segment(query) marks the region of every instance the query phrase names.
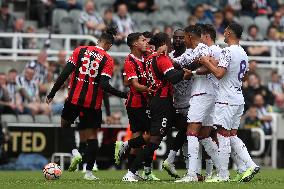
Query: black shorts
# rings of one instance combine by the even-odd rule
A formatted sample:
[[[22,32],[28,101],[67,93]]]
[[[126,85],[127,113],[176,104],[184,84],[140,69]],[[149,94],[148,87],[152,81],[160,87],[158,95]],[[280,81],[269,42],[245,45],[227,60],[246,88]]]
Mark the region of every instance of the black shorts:
[[[91,129],[101,128],[102,118],[102,111],[100,110],[90,108],[86,108],[81,106],[75,105],[67,101],[66,101],[63,108],[61,117],[65,120],[71,123],[75,123],[74,122],[77,117],[79,117],[79,123],[77,127],[77,130],[82,130],[90,128]]]
[[[178,109],[175,109],[175,111],[174,124],[177,129],[182,129],[186,127],[188,123],[187,122],[187,117],[183,115],[183,114],[178,111]]]
[[[170,128],[173,126],[173,123],[175,115],[175,110],[173,106],[173,103],[172,98],[166,98],[154,97],[151,99],[150,106],[150,111],[151,123],[150,134],[153,136],[165,136]]]
[[[128,107],[126,108],[127,110],[128,117],[129,119],[130,129],[133,133],[140,132],[148,132],[150,129],[150,124],[151,124],[149,115],[150,113],[149,109],[144,107],[140,108],[136,108]]]

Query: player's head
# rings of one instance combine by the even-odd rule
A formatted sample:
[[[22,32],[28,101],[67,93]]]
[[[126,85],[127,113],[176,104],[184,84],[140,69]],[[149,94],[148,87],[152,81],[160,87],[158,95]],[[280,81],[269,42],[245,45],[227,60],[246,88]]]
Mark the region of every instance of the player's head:
[[[147,52],[150,53],[152,52],[152,49],[156,48],[148,43],[150,42],[150,41],[153,36],[153,33],[148,31],[146,31],[142,33],[145,38],[146,38],[147,44]]]
[[[174,49],[183,48],[185,47],[185,38],[184,40],[185,36],[184,31],[183,29],[178,29],[174,31],[173,36],[173,47]]]
[[[224,38],[225,43],[228,43],[229,40],[235,40],[239,41],[241,38],[243,30],[242,26],[240,24],[233,22],[231,22],[227,27],[224,32],[224,36],[225,40]]]
[[[207,45],[212,45],[212,42],[214,45],[216,38],[216,31],[213,25],[209,24],[206,24],[202,26],[201,31],[202,35],[201,33],[201,38],[203,42]]]
[[[144,37],[142,33],[136,32],[137,33],[132,33],[128,35],[127,40],[127,44],[131,50],[134,50],[135,49],[139,51],[144,52],[147,50],[147,41],[145,37]]]
[[[100,43],[104,49],[104,50],[108,51],[110,49],[114,42],[114,35],[115,37],[117,33],[117,29],[113,27],[110,27],[106,29],[101,35],[98,41],[98,43]]]
[[[168,51],[170,51],[171,45],[171,41],[169,36],[168,35],[168,34],[162,32],[158,32],[160,33],[155,34],[151,39],[149,43],[151,45],[155,46],[155,50],[156,50],[160,47],[164,45],[167,45],[168,47]]]
[[[193,48],[193,44],[197,41],[199,41],[201,37],[201,30],[199,26],[197,25],[192,25],[188,26],[184,29],[185,33],[185,44],[187,48]]]

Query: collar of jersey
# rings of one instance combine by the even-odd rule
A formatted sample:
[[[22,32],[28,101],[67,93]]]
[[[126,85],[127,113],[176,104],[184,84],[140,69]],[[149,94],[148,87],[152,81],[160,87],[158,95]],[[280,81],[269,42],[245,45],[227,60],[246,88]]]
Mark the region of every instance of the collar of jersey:
[[[102,50],[104,50],[102,47],[98,46],[95,47],[98,48]]]
[[[144,60],[143,56],[142,59],[140,59],[134,55],[130,53],[130,56],[135,59],[141,62],[145,61]]]

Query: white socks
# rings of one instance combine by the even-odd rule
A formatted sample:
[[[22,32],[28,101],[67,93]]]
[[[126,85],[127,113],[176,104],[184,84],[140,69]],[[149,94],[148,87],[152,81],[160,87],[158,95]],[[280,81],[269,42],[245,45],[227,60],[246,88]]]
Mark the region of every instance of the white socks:
[[[170,150],[170,151],[166,160],[170,163],[173,164],[176,156],[177,152],[173,150]]]
[[[188,144],[189,143],[185,142],[182,147],[182,149],[184,160],[186,165],[186,169],[188,169]]]
[[[246,169],[251,167],[255,167],[257,166],[253,161],[250,156],[246,147],[242,140],[236,136],[231,136],[230,139],[232,150],[233,151],[235,152],[235,156],[238,156],[240,160],[241,161],[245,164],[246,168]]]
[[[75,156],[81,156],[81,155],[77,149],[73,149],[72,151],[72,155]]]
[[[196,171],[196,166],[198,163],[199,144],[198,138],[195,136],[187,136],[188,146],[188,174],[190,174],[195,175]]]
[[[229,177],[229,173],[228,169],[229,161],[231,150],[230,142],[230,138],[228,137],[223,136],[219,134],[217,134],[218,141],[219,145],[218,154],[217,152],[217,157],[219,161],[220,165],[220,167],[218,167],[218,176],[222,177],[220,178],[228,179]]]
[[[197,170],[195,172],[199,174],[201,174],[202,166],[202,147],[200,143],[199,144],[198,159],[195,170]]]
[[[231,157],[233,161],[233,163],[234,163],[236,164],[238,173],[242,173],[246,171],[247,168],[246,167],[245,163],[243,162],[235,151],[234,152],[232,147]]]
[[[206,165],[206,177],[211,177],[212,176],[213,168],[213,163],[212,159],[205,159]]]

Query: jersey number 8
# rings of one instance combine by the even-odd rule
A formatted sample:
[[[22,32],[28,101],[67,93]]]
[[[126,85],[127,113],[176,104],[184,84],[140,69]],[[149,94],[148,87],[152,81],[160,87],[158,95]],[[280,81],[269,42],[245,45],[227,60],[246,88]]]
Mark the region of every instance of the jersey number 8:
[[[238,79],[241,83],[243,77],[244,77],[246,70],[247,65],[245,60],[242,60],[240,64],[240,70],[238,74]]]

